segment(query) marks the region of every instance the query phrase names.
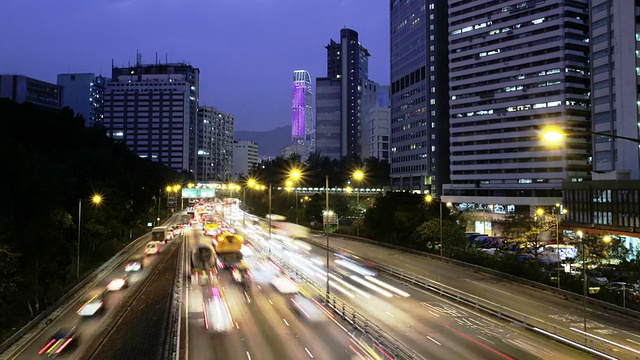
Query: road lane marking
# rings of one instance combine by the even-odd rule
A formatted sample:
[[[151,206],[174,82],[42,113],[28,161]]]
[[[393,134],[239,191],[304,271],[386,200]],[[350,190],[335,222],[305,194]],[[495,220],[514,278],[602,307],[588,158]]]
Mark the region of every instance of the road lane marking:
[[[283,321],[286,325],[287,326],[289,327],[290,326],[288,322],[284,319],[282,319]]]
[[[489,288],[493,291],[495,291],[521,299],[534,303],[547,308],[552,309],[557,311],[558,309],[554,307],[550,306],[546,304],[531,300],[530,298],[514,295],[512,293],[498,289],[490,285],[483,284],[471,279],[463,279],[470,282],[473,282],[474,284]]]
[[[440,346],[443,345],[431,337],[430,336],[426,336],[428,339]]]
[[[386,314],[392,317],[396,317],[394,315],[389,312],[385,312]]]
[[[272,305],[273,305],[273,302],[270,300],[267,301]]]
[[[310,358],[314,358],[310,351],[305,347],[305,350],[310,357]]]
[[[440,315],[435,313],[431,311],[428,311],[428,312],[437,317],[440,317]]]
[[[493,342],[482,336],[478,335],[478,339],[479,338],[485,341],[494,345],[495,345],[495,342]]]
[[[640,345],[640,343],[630,339],[626,339],[626,340],[635,344]]]
[[[238,322],[235,322],[236,328],[239,329],[239,325]]]
[[[251,357],[248,351],[246,351],[246,354],[248,358],[248,360],[251,360]]]

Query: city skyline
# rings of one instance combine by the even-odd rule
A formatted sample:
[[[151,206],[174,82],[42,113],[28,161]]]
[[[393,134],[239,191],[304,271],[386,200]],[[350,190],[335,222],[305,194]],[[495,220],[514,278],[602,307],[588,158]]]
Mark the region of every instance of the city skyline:
[[[300,3],[292,0],[276,1],[213,2],[202,4],[192,1],[180,2],[168,0],[150,3],[146,0],[100,1],[89,3],[71,0],[62,6],[39,0],[29,0],[6,5],[0,17],[0,28],[5,56],[0,56],[0,74],[20,74],[40,80],[55,83],[58,74],[93,72],[97,75],[110,76],[112,65],[123,66],[136,63],[136,52],[142,53],[142,63],[184,62],[201,69],[200,105],[213,106],[236,117],[237,130],[267,131],[291,123],[291,72],[297,69],[308,69],[314,87],[316,78],[326,76],[326,42],[344,27],[356,30],[372,55],[370,59],[370,78],[382,84],[389,84],[389,16],[386,3],[361,0],[334,1],[330,3]]]

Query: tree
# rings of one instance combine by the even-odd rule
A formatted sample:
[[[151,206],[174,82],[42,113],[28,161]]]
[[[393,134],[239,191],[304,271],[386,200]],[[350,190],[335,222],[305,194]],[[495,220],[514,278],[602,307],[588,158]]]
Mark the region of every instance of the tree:
[[[548,242],[549,238],[548,234],[555,230],[555,222],[544,216],[533,218],[529,215],[515,214],[517,215],[508,216],[505,220],[500,222],[503,228],[502,236],[506,241],[507,246],[517,243],[522,245],[515,248],[516,253],[520,253],[524,252],[533,255],[535,261],[538,261],[539,253],[539,248],[544,244]]]
[[[430,219],[418,227],[412,238],[414,247],[413,245],[412,247],[418,250],[433,251],[440,246],[440,219]],[[446,253],[450,248],[464,248],[469,244],[465,237],[464,229],[454,221],[448,219],[446,220],[443,219],[442,224],[442,244]]]

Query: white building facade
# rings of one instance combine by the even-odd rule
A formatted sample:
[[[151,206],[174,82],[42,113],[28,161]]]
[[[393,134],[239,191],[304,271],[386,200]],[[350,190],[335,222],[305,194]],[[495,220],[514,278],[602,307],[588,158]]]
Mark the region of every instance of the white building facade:
[[[238,179],[244,176],[246,177],[254,167],[258,165],[259,159],[258,153],[259,145],[251,141],[235,141],[234,145],[233,160],[233,165],[234,179]]]

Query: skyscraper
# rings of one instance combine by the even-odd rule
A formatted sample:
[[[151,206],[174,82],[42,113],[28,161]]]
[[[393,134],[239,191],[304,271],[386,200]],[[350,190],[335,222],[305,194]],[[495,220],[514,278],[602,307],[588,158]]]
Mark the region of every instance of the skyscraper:
[[[141,157],[150,159],[155,162],[159,162],[177,171],[189,171],[197,174],[196,151],[196,125],[199,89],[199,69],[184,63],[153,64],[145,65],[139,63],[134,66],[112,68],[112,81],[106,85],[105,99],[104,126],[109,137],[124,142],[128,148]]]
[[[232,179],[233,175],[234,157],[233,158],[234,144],[234,119],[233,115],[224,113],[213,107],[202,106],[198,110],[198,131],[197,148],[198,170],[197,178],[201,181],[227,181]]]
[[[442,184],[448,182],[449,176],[448,61],[448,42],[446,2],[438,0],[418,0],[414,1],[395,1],[391,3],[391,116],[391,184],[393,189],[442,195]]]
[[[57,79],[57,84],[63,88],[62,107],[68,106],[77,114],[81,114],[85,119],[85,126],[92,127],[96,124],[102,126],[104,117],[104,93],[109,79],[102,76],[97,76],[93,73],[75,73],[71,74],[58,74]]]
[[[368,79],[368,59],[370,55],[366,48],[358,42],[358,32],[344,27],[340,32],[340,43],[331,40],[327,47],[327,78],[316,78],[316,143],[317,151],[324,155],[334,158],[347,157],[361,157],[360,145],[362,113],[360,104],[361,88]]]
[[[588,0],[535,2],[479,0],[470,2],[466,0],[449,0],[449,14],[450,142],[451,182],[444,187],[444,200],[463,205],[476,204],[499,214],[518,212],[531,213],[538,206],[552,206],[562,201],[561,192],[564,179],[578,182],[588,179],[590,167],[587,162],[590,136],[568,137],[562,147],[551,147],[541,141],[541,134],[547,126],[585,131],[590,130],[589,47]]]
[[[312,97],[310,74],[305,70],[294,70],[293,86],[292,107],[293,118],[292,121],[292,143],[296,143],[300,144],[305,143],[307,135],[312,134],[313,130]]]

